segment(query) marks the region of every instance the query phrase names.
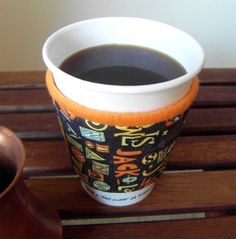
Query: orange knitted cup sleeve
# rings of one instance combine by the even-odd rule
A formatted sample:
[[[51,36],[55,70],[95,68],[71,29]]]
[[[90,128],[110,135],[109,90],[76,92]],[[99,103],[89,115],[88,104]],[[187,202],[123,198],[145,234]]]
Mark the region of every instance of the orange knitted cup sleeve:
[[[92,121],[113,126],[117,125],[122,126],[134,126],[147,125],[160,122],[165,121],[185,112],[189,108],[196,97],[198,92],[199,86],[199,79],[196,77],[193,79],[190,87],[186,95],[181,99],[175,103],[166,107],[159,109],[147,112],[142,112],[134,113],[130,112],[126,113],[118,112],[111,112],[101,111],[89,108],[79,104],[71,100],[67,97],[62,94],[58,89],[55,84],[52,73],[48,70],[46,73],[46,82],[48,90],[50,94],[53,99],[59,106],[62,111],[72,120],[78,117]]]

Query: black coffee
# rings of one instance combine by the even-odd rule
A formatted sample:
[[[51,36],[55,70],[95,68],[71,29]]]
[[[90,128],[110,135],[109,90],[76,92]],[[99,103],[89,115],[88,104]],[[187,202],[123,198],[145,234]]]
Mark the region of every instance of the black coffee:
[[[114,85],[143,85],[163,82],[177,78],[185,74],[186,72],[182,65],[169,56],[160,52],[146,48],[127,45],[104,45],[102,46],[88,48],[77,52],[69,57],[61,64],[60,68],[67,73],[78,78],[88,81],[98,83]]]
[[[1,165],[0,163],[0,193],[4,191],[10,184],[13,180],[16,174],[16,171],[12,168],[5,165]]]

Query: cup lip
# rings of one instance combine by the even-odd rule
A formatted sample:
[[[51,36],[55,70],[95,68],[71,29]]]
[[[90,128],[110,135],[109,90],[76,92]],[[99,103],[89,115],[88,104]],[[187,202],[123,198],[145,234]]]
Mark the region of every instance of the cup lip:
[[[93,18],[76,22],[63,27],[51,34],[46,40],[44,44],[42,49],[42,53],[43,59],[47,67],[51,70],[53,74],[59,75],[63,78],[68,80],[76,86],[78,86],[92,90],[103,92],[108,92],[116,94],[134,94],[156,92],[165,90],[173,88],[183,84],[187,82],[191,79],[195,77],[201,70],[204,64],[205,58],[204,50],[203,49],[196,39],[191,36],[191,35],[180,29],[172,26],[168,24],[153,20],[144,18],[128,17],[102,17],[98,18]],[[86,81],[82,79],[73,76],[65,72],[55,65],[51,60],[48,55],[48,50],[52,41],[58,36],[76,27],[90,22],[103,21],[105,20],[107,21],[111,20],[116,21],[122,20],[135,21],[144,21],[165,26],[169,28],[179,32],[187,37],[197,46],[199,54],[199,64],[197,68],[192,72],[188,72],[182,76],[174,79],[159,83],[143,85],[128,86],[116,85],[111,85],[105,84]]]
[[[24,147],[22,142],[15,133],[14,133],[10,130],[7,128],[3,126],[0,126],[0,132],[5,135],[13,137],[13,139],[15,142],[15,143],[19,145],[19,158],[18,163],[16,167],[16,171],[15,175],[10,184],[6,187],[4,191],[0,192],[0,199],[3,199],[15,186],[21,177],[23,172],[23,169],[25,165],[25,152]]]

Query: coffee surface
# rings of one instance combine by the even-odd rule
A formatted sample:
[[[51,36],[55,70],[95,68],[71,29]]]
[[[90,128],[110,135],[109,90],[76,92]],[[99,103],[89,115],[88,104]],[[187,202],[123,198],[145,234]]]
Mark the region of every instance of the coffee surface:
[[[83,80],[92,82],[113,85],[119,85],[130,86],[152,84],[168,81],[179,77],[185,74],[186,72],[183,66],[175,60],[169,56],[160,52],[146,48],[127,45],[117,45],[106,45],[88,48],[75,53],[63,61],[60,68],[67,73]]]

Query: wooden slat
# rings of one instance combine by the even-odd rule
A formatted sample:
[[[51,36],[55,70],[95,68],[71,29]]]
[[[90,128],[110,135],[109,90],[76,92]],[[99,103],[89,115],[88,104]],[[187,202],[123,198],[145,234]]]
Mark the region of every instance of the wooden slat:
[[[29,113],[15,114],[17,113],[11,114],[1,114],[0,119],[0,124],[5,126],[9,128],[15,132],[32,132],[32,131],[36,133],[42,131],[48,133],[58,132],[60,131],[58,121],[57,123],[57,118],[56,113],[52,112],[54,113]]]
[[[236,115],[236,108],[213,108],[209,109],[191,109],[187,117],[185,126],[183,130],[183,134],[193,135],[194,134],[198,135],[199,134],[220,133],[231,133],[231,134],[236,132],[236,123],[235,119]],[[0,124],[4,125],[12,130],[16,132],[38,132],[42,131],[47,133],[60,132],[55,112],[50,113],[34,113],[12,114],[1,114],[0,120]]]
[[[44,84],[45,80],[45,71],[16,71],[14,72],[0,72],[0,86],[12,86],[27,85],[31,85]]]
[[[236,216],[217,218],[205,219],[184,220],[172,221],[150,222],[122,224],[96,225],[72,226],[64,226],[64,239],[72,239],[70,238],[79,239],[95,238],[104,239],[111,239],[130,238],[141,239],[145,238],[152,239],[160,238],[171,239],[171,238],[192,239],[234,239],[236,234]]]
[[[235,85],[236,83],[236,68],[230,68],[232,69],[226,68],[228,69],[223,68],[221,69],[217,69],[215,68],[211,69],[207,68],[209,69],[203,69],[199,75],[200,81],[202,84],[209,85]]]
[[[201,86],[199,92],[199,93],[193,105],[194,107],[198,106],[199,107],[224,107],[228,106],[233,107],[231,106],[236,106],[236,87],[234,86]]]
[[[207,170],[211,169],[236,169],[236,136],[232,135],[233,136],[216,136],[194,137],[179,137],[170,155],[167,170],[196,169],[203,169]],[[24,171],[25,177],[29,176],[58,175],[73,174],[74,172],[71,165],[68,152],[64,141],[26,141],[24,144],[26,151],[26,163]]]
[[[0,105],[37,105],[50,104],[51,106],[51,99],[46,89],[47,88],[34,88],[36,89],[16,90],[0,90],[0,99],[5,99],[0,101]]]
[[[7,90],[0,90],[0,99],[5,99],[0,101],[0,112],[3,105],[8,106],[14,105],[15,106],[22,106],[44,105],[48,104],[53,109],[51,101],[51,98],[50,98],[46,88],[37,88],[33,89]],[[203,106],[212,107],[222,107],[231,106],[231,107],[236,105],[236,87],[232,86],[201,86],[198,96],[194,103],[194,107],[205,107]]]
[[[235,119],[236,115],[236,108],[212,108],[210,109],[191,109],[188,115],[186,120],[186,124],[183,131],[183,134],[199,134],[206,133],[211,134],[211,133],[215,134],[224,133],[235,133],[236,131],[236,123]]]
[[[73,216],[86,217],[97,216],[101,217],[106,216],[127,216],[142,215],[165,214],[191,212],[198,212],[224,210],[236,208],[236,170],[229,170],[225,171],[218,171],[187,173],[180,173],[164,174],[157,180],[155,189],[147,198],[138,204],[127,207],[111,207],[103,205],[93,200],[83,191],[77,178],[35,179],[26,180],[27,185],[36,195],[45,200],[56,208],[63,217],[69,217]]]
[[[170,155],[168,169],[201,169],[201,168],[206,170],[213,169],[236,168],[236,135],[218,136],[184,137],[179,137]]]
[[[26,153],[26,164],[24,170],[24,176],[46,176],[51,175],[51,176],[55,175],[74,174],[74,171],[71,164],[69,154],[65,142],[61,140],[62,141],[34,141],[24,142]]]

